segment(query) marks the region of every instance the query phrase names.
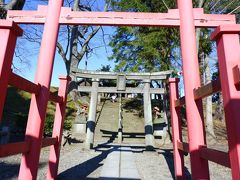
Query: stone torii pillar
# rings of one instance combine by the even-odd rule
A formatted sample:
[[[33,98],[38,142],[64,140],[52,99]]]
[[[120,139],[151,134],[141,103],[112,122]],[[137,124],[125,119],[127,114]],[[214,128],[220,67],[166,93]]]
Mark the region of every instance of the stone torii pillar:
[[[87,149],[89,149],[93,148],[94,137],[94,133],[96,124],[96,115],[98,99],[98,93],[99,79],[92,79],[92,86],[91,95],[89,111],[87,125],[87,132],[85,145]]]
[[[163,95],[163,109],[162,110],[165,122],[167,126],[167,132],[169,130],[169,126],[167,112],[167,103],[168,103],[167,99],[167,95],[165,92]],[[167,91],[166,86],[166,82],[162,82],[162,89],[163,87],[166,93]],[[165,131],[165,137],[167,135]]]
[[[118,143],[122,143],[122,139],[123,129],[123,116],[122,101],[122,95],[123,94],[119,93],[119,115],[118,130]]]
[[[146,149],[149,150],[153,150],[154,146],[153,126],[152,119],[152,110],[151,103],[150,90],[150,86],[151,80],[150,79],[146,79],[142,82],[144,82],[144,112],[145,130],[145,139]]]

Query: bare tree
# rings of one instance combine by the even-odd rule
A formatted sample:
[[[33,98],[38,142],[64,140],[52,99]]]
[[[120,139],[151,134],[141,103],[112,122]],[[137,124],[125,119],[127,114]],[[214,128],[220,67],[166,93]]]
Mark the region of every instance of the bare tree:
[[[67,33],[67,43],[63,43],[59,41],[58,40],[57,46],[57,50],[58,52],[61,56],[66,68],[67,74],[72,78],[72,82],[70,84],[69,93],[72,99],[73,100],[78,111],[77,114],[82,111],[78,101],[80,98],[80,94],[77,89],[78,85],[78,81],[73,72],[73,70],[78,68],[79,64],[85,55],[87,55],[92,52],[92,49],[90,45],[90,42],[95,35],[97,34],[101,27],[99,26],[95,27],[91,26],[67,26],[63,28],[67,31],[62,30],[66,35]],[[91,5],[90,0],[89,2],[84,4],[80,4],[80,0],[74,0],[73,5],[73,11],[91,11],[93,7]],[[108,6],[106,3],[104,10],[105,11],[106,11]],[[88,105],[88,102],[84,102],[82,103],[87,103]]]
[[[91,47],[90,42],[92,39],[98,32],[102,28],[99,26],[60,26],[59,38],[57,44],[57,51],[62,58],[65,65],[67,74],[71,76],[72,80],[70,86],[69,93],[72,99],[75,103],[78,112],[80,111],[80,107],[78,102],[80,95],[77,90],[78,83],[76,78],[72,70],[78,68],[79,64],[85,55],[88,55],[93,52],[93,47]],[[92,0],[64,0],[65,6],[73,7],[72,8],[73,11],[91,11],[96,9],[96,2],[98,1]],[[26,29],[23,25],[24,32],[24,36],[19,42],[26,40],[37,43],[39,45],[40,45],[43,26],[28,25]],[[0,0],[0,14],[2,18],[6,18],[6,10],[21,10],[25,4],[25,0],[12,0],[6,4],[4,0]],[[108,6],[106,2],[105,8],[104,6],[104,11],[106,11]],[[19,54],[19,60],[24,59]],[[46,1],[44,0],[38,0],[41,1]],[[21,49],[18,50],[21,51]]]
[[[12,0],[6,4],[5,5],[5,0],[0,0],[0,19],[5,19],[7,11],[8,10],[19,10],[23,9],[25,2],[25,0]]]

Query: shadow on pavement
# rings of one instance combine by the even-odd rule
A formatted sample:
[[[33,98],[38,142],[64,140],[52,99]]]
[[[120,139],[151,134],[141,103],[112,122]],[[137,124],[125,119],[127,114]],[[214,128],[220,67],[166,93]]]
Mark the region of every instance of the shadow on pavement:
[[[173,154],[172,149],[160,149],[161,153],[160,151],[159,154],[163,155],[167,163],[169,169],[171,173],[171,175],[173,179],[175,178],[174,169],[174,165]],[[191,175],[187,167],[184,167],[185,175],[186,180],[191,180]]]

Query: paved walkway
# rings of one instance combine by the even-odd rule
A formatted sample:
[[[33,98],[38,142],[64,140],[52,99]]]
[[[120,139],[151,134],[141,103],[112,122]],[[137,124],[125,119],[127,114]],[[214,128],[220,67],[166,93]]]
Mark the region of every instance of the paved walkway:
[[[118,150],[113,152],[108,155],[104,162],[104,163],[99,180],[119,179],[125,179],[140,180],[140,176],[137,169],[134,156],[130,147],[123,147],[119,146]]]

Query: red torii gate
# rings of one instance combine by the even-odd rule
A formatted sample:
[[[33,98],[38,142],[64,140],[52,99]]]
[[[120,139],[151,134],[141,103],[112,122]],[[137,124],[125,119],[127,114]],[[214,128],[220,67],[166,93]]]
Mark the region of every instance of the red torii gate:
[[[233,179],[240,179],[240,151],[239,147],[240,137],[240,123],[238,120],[240,116],[240,93],[238,90],[240,82],[240,74],[238,65],[240,58],[239,49],[240,49],[238,32],[240,32],[240,26],[235,24],[235,17],[232,15],[216,15],[204,14],[202,9],[193,9],[191,0],[178,1],[178,6],[179,10],[171,10],[167,13],[125,13],[121,12],[117,13],[113,12],[72,12],[70,9],[62,7],[63,0],[50,0],[47,8],[41,6],[38,11],[9,11],[7,20],[0,20],[0,37],[2,45],[0,52],[0,85],[1,89],[0,100],[0,116],[1,118],[8,83],[16,86],[33,94],[32,97],[26,133],[26,140],[22,143],[0,146],[0,156],[4,156],[19,153],[23,153],[19,175],[19,179],[36,179],[39,160],[40,150],[42,146],[51,145],[49,164],[47,179],[55,179],[57,175],[61,135],[66,99],[66,89],[69,79],[65,78],[59,91],[59,96],[53,97],[49,91],[59,26],[60,24],[81,25],[144,26],[175,27],[180,26],[181,46],[183,65],[183,70],[186,108],[188,127],[189,146],[181,140],[178,109],[182,101],[177,100],[176,79],[170,79],[170,89],[172,122],[174,139],[174,151],[175,175],[177,179],[184,179],[182,151],[187,150],[190,154],[192,175],[192,179],[209,179],[208,160],[210,160],[232,168],[232,175]],[[199,65],[197,55],[195,31],[195,27],[218,27],[213,35],[213,39],[217,41],[221,82],[229,143],[229,153],[219,152],[206,148],[201,99],[206,96],[216,91],[216,89],[210,91],[203,90],[207,87],[200,87]],[[11,65],[17,36],[21,36],[22,30],[16,25],[21,23],[30,24],[44,24],[44,29],[36,74],[35,83],[29,82],[11,72]],[[56,112],[53,138],[42,140],[43,128],[46,113],[47,103],[50,98],[58,103]],[[196,93],[197,89],[199,94]]]

